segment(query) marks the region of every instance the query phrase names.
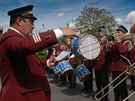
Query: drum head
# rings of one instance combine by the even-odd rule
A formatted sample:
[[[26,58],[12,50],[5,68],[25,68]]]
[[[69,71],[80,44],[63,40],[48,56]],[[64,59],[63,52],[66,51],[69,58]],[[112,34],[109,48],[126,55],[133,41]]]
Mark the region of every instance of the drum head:
[[[79,50],[80,54],[82,54],[84,58],[89,59],[91,60],[97,58],[95,57],[99,56],[100,50],[100,44],[98,40],[94,35],[90,34],[87,34],[83,35],[81,38],[80,36],[79,45]]]

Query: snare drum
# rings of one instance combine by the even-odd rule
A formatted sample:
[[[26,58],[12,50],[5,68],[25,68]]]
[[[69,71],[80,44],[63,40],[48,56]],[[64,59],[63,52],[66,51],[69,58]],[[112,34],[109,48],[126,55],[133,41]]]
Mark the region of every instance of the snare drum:
[[[52,68],[55,74],[57,74],[61,72],[61,70],[59,66],[60,65],[57,65]]]
[[[84,81],[91,76],[91,74],[89,70],[83,65],[78,66],[74,71],[74,74],[79,78],[80,82],[83,82]]]
[[[69,75],[72,71],[73,73],[73,69],[71,65],[68,61],[63,61],[59,63],[60,68],[61,70],[61,74],[64,75]]]
[[[101,50],[100,48],[100,44],[98,40],[94,35],[90,34],[86,34],[84,35],[79,38],[75,38],[73,41],[72,48],[73,46],[73,53],[78,57],[82,59],[87,59],[92,60],[96,58],[97,58],[97,55],[98,57]]]

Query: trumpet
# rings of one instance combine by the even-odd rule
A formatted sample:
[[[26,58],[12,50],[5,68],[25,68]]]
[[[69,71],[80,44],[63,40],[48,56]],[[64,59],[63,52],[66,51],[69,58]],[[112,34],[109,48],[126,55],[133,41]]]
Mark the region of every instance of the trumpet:
[[[99,101],[103,98],[108,94],[115,88],[125,80],[127,79],[129,75],[134,75],[135,77],[135,67],[131,66],[128,66],[126,70],[117,77],[111,82],[100,91],[95,95],[95,97],[96,101]],[[107,88],[111,85],[123,75],[125,74],[129,74],[127,75],[117,84],[113,87],[106,93],[99,98],[97,96],[100,94]]]

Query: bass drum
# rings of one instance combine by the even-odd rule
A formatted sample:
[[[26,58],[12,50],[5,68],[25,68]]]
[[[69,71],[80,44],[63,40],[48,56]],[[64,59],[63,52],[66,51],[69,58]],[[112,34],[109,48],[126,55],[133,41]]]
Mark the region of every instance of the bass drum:
[[[100,44],[98,40],[94,35],[90,34],[85,34],[79,38],[74,38],[72,44],[73,52],[78,58],[92,60],[96,58],[97,58],[97,55],[98,57],[101,50],[100,48]]]

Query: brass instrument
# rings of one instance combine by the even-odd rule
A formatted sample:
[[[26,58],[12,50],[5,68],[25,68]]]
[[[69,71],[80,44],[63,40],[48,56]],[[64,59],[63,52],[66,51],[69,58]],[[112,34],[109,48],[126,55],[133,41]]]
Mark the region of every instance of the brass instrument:
[[[110,45],[115,43],[115,39],[113,35],[107,35],[101,39],[100,44],[101,46],[105,46]]]
[[[122,41],[129,40],[133,41],[134,38],[135,40],[135,35],[133,34],[129,34],[124,36],[119,37],[121,36],[117,37],[116,35],[116,40],[118,37],[118,40]]]
[[[111,35],[106,35],[104,39],[100,41],[102,42],[107,40],[108,41],[104,43],[106,44],[101,44],[101,47],[103,45],[104,46],[108,45],[112,45],[119,41],[124,41],[129,40],[133,43],[134,43],[133,40],[134,39],[135,41],[135,35],[133,34],[132,34],[121,36],[112,35],[110,34]]]
[[[129,34],[127,35],[122,36],[112,35],[107,35],[106,37],[109,42],[114,42],[114,43],[118,41],[120,41],[131,40],[131,42],[134,38],[135,40],[135,34]]]
[[[113,45],[116,41],[115,37],[112,35],[107,35],[106,37],[108,41],[109,46],[110,45]]]
[[[135,94],[135,92],[134,92],[131,94],[122,101],[126,101]]]
[[[135,67],[131,66],[128,66],[126,70],[117,77],[111,82],[100,91],[95,95],[95,99],[98,101],[99,101],[103,98],[108,94],[115,88],[125,80],[127,79],[129,75],[134,75],[135,77]],[[111,85],[123,75],[123,74],[127,74],[128,75],[124,78],[122,79],[124,80],[122,80],[117,84],[113,87],[106,93],[99,98],[97,96],[101,93],[108,87]]]

